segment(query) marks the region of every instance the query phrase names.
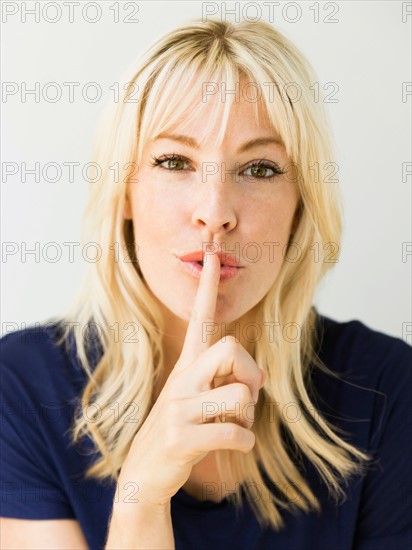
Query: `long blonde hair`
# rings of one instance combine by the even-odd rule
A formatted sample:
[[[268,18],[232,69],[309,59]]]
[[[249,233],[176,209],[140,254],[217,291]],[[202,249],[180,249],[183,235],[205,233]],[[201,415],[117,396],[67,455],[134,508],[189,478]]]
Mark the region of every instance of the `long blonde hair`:
[[[278,509],[284,507],[302,511],[320,510],[320,503],[296,466],[298,453],[303,453],[312,463],[336,500],[345,497],[341,481],[346,483],[351,475],[363,473],[370,457],[337,435],[338,429],[322,418],[308,394],[310,364],[333,376],[317,355],[317,313],[312,304],[319,281],[337,260],[341,239],[341,200],[336,181],[326,179],[334,165],[328,118],[321,101],[315,101],[310,88],[318,79],[305,57],[284,35],[265,22],[244,22],[237,24],[215,20],[195,20],[182,25],[159,40],[144,54],[124,77],[123,92],[117,102],[109,103],[102,119],[94,156],[102,171],[101,181],[92,184],[84,216],[82,239],[84,243],[98,243],[101,255],[100,260],[90,264],[76,301],[62,319],[64,329],[59,344],[73,342],[87,379],[74,420],[72,432],[73,444],[86,435],[93,441],[99,456],[85,476],[116,481],[133,439],[153,406],[152,391],[163,370],[162,336],[164,327],[158,306],[144,282],[136,259],[132,221],[123,217],[127,187],[138,169],[144,144],[155,135],[170,128],[178,121],[195,120],[203,106],[205,83],[224,84],[232,91],[241,76],[246,76],[255,86],[295,168],[300,198],[296,228],[291,242],[300,257],[292,261],[285,258],[275,282],[259,305],[257,322],[263,327],[265,323],[284,327],[291,322],[299,331],[299,339],[287,338],[282,331],[263,331],[255,346],[255,361],[266,373],[267,379],[256,406],[255,445],[249,454],[228,450],[216,450],[218,469],[223,479],[241,480],[229,496],[237,506],[241,504],[241,487],[245,490],[260,523],[280,530],[284,525]],[[218,120],[222,121],[218,140],[222,140],[234,95],[229,94],[217,107],[212,125]],[[266,489],[260,466],[275,486],[288,489],[270,498],[256,498],[256,490]],[[298,404],[301,414],[299,421],[290,423],[280,411],[292,403]],[[136,414],[136,403],[138,407],[138,420],[124,421]],[[288,448],[282,429],[292,443]],[[336,253],[330,262],[330,245]],[[313,258],[315,242],[319,258]]]

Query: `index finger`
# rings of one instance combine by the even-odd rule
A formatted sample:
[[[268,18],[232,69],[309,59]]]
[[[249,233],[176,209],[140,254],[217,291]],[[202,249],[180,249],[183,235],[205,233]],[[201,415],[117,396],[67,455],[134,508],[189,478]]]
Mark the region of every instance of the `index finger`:
[[[210,252],[205,254],[204,259],[204,264],[200,278],[191,316],[186,334],[181,356],[185,365],[189,362],[194,361],[204,351],[210,347],[210,338],[208,339],[205,334],[205,328],[208,323],[214,325],[215,312],[219,287],[220,275],[220,259],[218,255]]]

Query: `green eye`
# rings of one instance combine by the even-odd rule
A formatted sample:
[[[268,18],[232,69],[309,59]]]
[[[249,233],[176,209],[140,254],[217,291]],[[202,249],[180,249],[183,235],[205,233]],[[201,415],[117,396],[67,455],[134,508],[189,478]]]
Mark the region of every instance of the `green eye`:
[[[245,169],[243,173],[246,177],[250,177],[258,179],[265,179],[272,178],[278,175],[286,173],[286,171],[282,171],[277,164],[274,164],[262,161],[254,162]],[[248,174],[246,172],[250,170],[252,172]],[[268,175],[268,171],[273,172]]]
[[[242,172],[243,177],[263,180],[267,179],[267,180],[286,173],[286,171],[281,170],[278,164],[268,161],[260,160],[251,162]],[[165,170],[170,171],[179,171],[192,170],[184,165],[189,165],[190,161],[186,158],[173,153],[169,155],[164,155],[159,158],[152,155],[152,159],[151,165],[155,167],[160,166]]]
[[[165,161],[168,168],[174,170],[174,169],[179,170],[183,169],[184,163],[183,159],[175,158],[173,159],[168,159]]]
[[[153,161],[151,166],[161,166],[165,169],[171,171],[183,171],[185,168],[184,164],[188,162],[185,158],[174,154],[172,155],[164,155],[163,157],[159,158],[152,156]]]
[[[274,175],[274,173],[273,169],[260,165],[256,165],[249,168],[245,171],[250,170],[251,172],[250,176],[260,178],[269,177]],[[267,172],[269,171],[270,169],[273,173],[268,176]]]

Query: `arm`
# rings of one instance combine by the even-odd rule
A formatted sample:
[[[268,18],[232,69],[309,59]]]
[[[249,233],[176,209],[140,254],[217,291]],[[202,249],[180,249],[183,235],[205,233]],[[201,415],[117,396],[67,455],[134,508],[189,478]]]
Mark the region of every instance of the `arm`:
[[[233,449],[249,453],[255,442],[251,419],[231,423],[205,422],[203,410],[205,401],[224,402],[233,410],[237,402],[242,406],[248,403],[257,402],[259,391],[264,382],[264,375],[248,352],[232,336],[227,343],[224,338],[213,346],[202,337],[204,322],[214,318],[218,293],[220,265],[217,255],[213,255],[205,262],[181,355],[169,376],[149,414],[134,439],[120,472],[118,487],[126,488],[131,485],[139,487],[139,500],[134,502],[122,498],[114,503],[106,550],[124,548],[174,549],[174,538],[171,518],[171,499],[189,478],[193,465],[197,463],[211,451],[217,449]],[[215,388],[213,383],[215,378],[227,377],[235,372],[238,382]],[[219,416],[219,410],[214,410],[214,417]]]
[[[88,550],[88,546],[78,521],[70,519],[58,520],[26,520],[4,517],[0,517],[1,544],[0,545],[2,550],[27,550],[40,549],[45,550],[49,549],[58,550]]]
[[[167,505],[161,506],[157,506],[128,503],[121,506],[115,505],[113,508],[105,550],[113,549],[117,550],[135,548],[174,550],[175,546],[170,509],[170,500]],[[132,506],[131,510],[126,508]]]

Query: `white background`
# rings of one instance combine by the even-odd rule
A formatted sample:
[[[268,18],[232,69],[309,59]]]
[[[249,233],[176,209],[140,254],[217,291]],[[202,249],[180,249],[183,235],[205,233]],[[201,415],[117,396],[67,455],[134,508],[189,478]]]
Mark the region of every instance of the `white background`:
[[[98,118],[105,101],[114,98],[110,88],[123,74],[139,53],[166,32],[190,19],[200,17],[207,4],[217,10],[215,16],[235,20],[224,10],[235,7],[235,2],[115,2],[99,2],[102,17],[95,24],[87,21],[96,17],[96,9],[90,6],[82,16],[83,1],[74,11],[74,22],[69,22],[69,9],[60,2],[63,17],[54,24],[44,19],[56,19],[57,10],[51,6],[43,13],[46,2],[40,2],[40,23],[30,14],[23,18],[24,6],[32,10],[35,2],[2,2],[2,81],[17,83],[18,94],[2,97],[2,162],[17,162],[19,173],[12,177],[2,177],[2,231],[3,251],[6,243],[15,243],[16,254],[2,257],[1,317],[3,333],[7,322],[22,327],[63,313],[72,299],[86,265],[78,246],[72,263],[65,242],[80,242],[80,220],[85,202],[88,185],[79,171],[90,159],[92,142]],[[411,96],[402,102],[402,83],[411,81],[411,17],[402,22],[403,2],[394,1],[331,2],[328,7],[322,2],[274,3],[274,24],[300,48],[314,66],[322,86],[331,81],[339,84],[338,103],[327,103],[336,139],[340,179],[345,205],[344,233],[341,258],[319,288],[316,303],[321,313],[340,321],[358,319],[372,328],[412,342],[411,314],[411,255],[402,257],[402,243],[411,242],[411,177],[402,179],[402,163],[410,162]],[[57,183],[35,182],[30,174],[24,184],[20,175],[23,161],[31,169],[37,161],[42,166],[49,162],[79,162],[74,183],[68,180],[68,168]],[[41,92],[47,82],[58,82],[63,92],[62,99],[56,103],[47,102],[41,95],[38,103],[31,94],[22,102],[23,81],[30,89],[39,81]],[[264,20],[270,20],[268,3],[240,2],[240,16],[254,17],[258,3]],[[103,92],[101,100],[91,104],[82,97],[81,89],[89,82],[98,82]],[[62,259],[54,264],[43,257],[44,246],[52,241],[59,243]],[[40,257],[22,254],[24,244],[33,250],[36,242],[40,243]],[[65,82],[79,82],[71,104]],[[334,5],[338,8],[335,24],[324,22]],[[137,7],[133,24],[123,21]],[[319,6],[319,22],[315,23],[315,11],[309,6]],[[5,5],[19,12],[6,17]],[[297,22],[297,9],[291,4],[299,4],[301,16]],[[118,7],[119,23],[113,22]]]

